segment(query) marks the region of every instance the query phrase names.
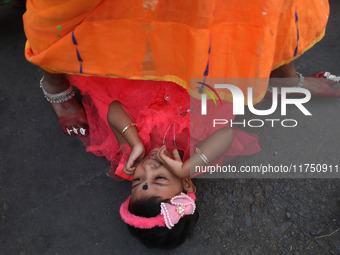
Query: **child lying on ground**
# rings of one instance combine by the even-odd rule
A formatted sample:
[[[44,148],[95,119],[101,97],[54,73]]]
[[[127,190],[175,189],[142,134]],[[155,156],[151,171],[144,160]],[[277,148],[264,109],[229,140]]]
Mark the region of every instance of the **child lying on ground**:
[[[198,216],[195,201],[195,194],[196,189],[190,178],[190,166],[202,165],[206,165],[210,160],[213,161],[227,151],[232,142],[233,138],[232,130],[229,128],[222,128],[211,135],[201,143],[194,154],[184,162],[180,155],[184,153],[176,148],[169,151],[164,144],[164,139],[158,136],[158,131],[150,135],[150,146],[148,155],[145,158],[145,149],[142,141],[138,133],[137,124],[133,122],[122,107],[120,102],[115,101],[109,106],[108,117],[108,122],[119,143],[121,144],[127,142],[131,148],[131,152],[124,168],[124,172],[129,175],[133,175],[131,194],[127,201],[123,203],[120,212],[123,219],[128,225],[131,233],[138,238],[148,247],[173,248],[181,244],[187,237],[197,220]]]
[[[147,81],[73,76],[70,81],[78,87],[84,96],[83,103],[89,123],[90,132],[88,137],[83,140],[89,151],[99,156],[104,156],[112,162],[112,167],[108,173],[109,177],[132,180],[131,197],[121,206],[121,216],[128,226],[132,234],[136,236],[149,247],[173,248],[181,244],[189,234],[198,218],[194,194],[196,190],[190,178],[190,166],[210,164],[221,155],[231,158],[237,155],[247,155],[259,151],[256,138],[238,130],[233,131],[227,127],[215,131],[207,128],[201,123],[190,123],[191,107],[199,107],[199,100],[190,102],[190,97],[186,90],[173,82]],[[220,110],[225,112],[225,117],[232,118],[231,109],[227,102]],[[190,143],[197,146],[190,148]],[[191,131],[190,124],[194,127]]]

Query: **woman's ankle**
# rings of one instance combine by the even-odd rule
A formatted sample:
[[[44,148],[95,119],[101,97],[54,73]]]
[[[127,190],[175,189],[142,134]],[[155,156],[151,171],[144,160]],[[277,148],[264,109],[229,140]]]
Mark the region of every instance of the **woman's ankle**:
[[[290,63],[283,65],[278,68],[274,70],[273,69],[270,75],[270,78],[299,78],[299,77],[294,66],[294,64],[295,63],[291,62]]]
[[[56,74],[47,72],[43,70],[43,76],[41,84],[46,92],[52,94],[56,94],[64,91],[68,89],[70,86],[69,80],[67,78],[65,74],[60,73]]]

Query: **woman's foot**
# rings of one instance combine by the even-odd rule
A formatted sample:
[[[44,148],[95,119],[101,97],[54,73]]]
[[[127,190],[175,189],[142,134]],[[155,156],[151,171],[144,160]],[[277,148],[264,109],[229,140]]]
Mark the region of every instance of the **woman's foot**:
[[[311,92],[311,97],[331,97],[340,98],[340,88],[332,88],[337,82],[328,79],[324,76],[325,72],[321,71],[313,75],[302,78],[303,80],[300,87],[307,89]],[[270,77],[272,82],[276,80],[276,78],[292,78],[284,81],[284,87],[290,87],[288,86],[294,87],[301,82],[301,78],[296,72],[293,62],[290,63],[272,71]],[[288,97],[298,97],[302,94],[297,94],[291,93]],[[271,98],[273,92],[268,91],[265,97]]]
[[[64,133],[71,136],[87,136],[89,132],[88,124],[86,114],[83,107],[73,95],[71,90],[70,94],[65,93],[65,96],[63,102],[55,102],[56,100],[48,100],[56,114],[60,125]],[[44,76],[41,82],[42,89],[47,93],[47,96],[45,95],[48,99],[48,95],[53,96],[57,94],[61,93],[67,90],[70,86],[69,82],[65,74],[55,74],[49,73],[44,71]]]
[[[301,87],[308,89],[311,93],[312,97],[335,97],[340,98],[340,88],[333,88],[333,87],[337,82],[328,79],[324,76],[325,72],[321,71],[317,73],[310,76],[305,77],[305,81],[303,86]]]

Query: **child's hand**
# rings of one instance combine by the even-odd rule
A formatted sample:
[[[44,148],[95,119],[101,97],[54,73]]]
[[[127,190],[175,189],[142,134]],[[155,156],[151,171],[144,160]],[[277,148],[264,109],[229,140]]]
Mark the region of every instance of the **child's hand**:
[[[133,175],[137,164],[144,158],[145,154],[145,149],[142,143],[137,143],[132,149],[129,157],[124,167],[124,173],[126,173],[128,175]]]
[[[176,149],[173,150],[172,153],[167,150],[165,145],[163,145],[157,152],[157,159],[176,176],[182,178],[187,177],[185,172],[182,170],[183,163],[180,157],[178,150]]]

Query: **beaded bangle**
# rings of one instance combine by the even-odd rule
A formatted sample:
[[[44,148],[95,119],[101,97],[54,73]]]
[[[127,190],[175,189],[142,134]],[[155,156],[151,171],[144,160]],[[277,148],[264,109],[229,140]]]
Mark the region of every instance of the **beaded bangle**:
[[[130,124],[125,127],[124,128],[121,132],[123,135],[126,131],[126,130],[130,128],[131,127],[137,127],[137,124],[136,123],[132,123]]]
[[[209,165],[210,164],[208,159],[204,153],[203,155],[203,153],[197,146],[195,149],[199,156],[206,165]]]

